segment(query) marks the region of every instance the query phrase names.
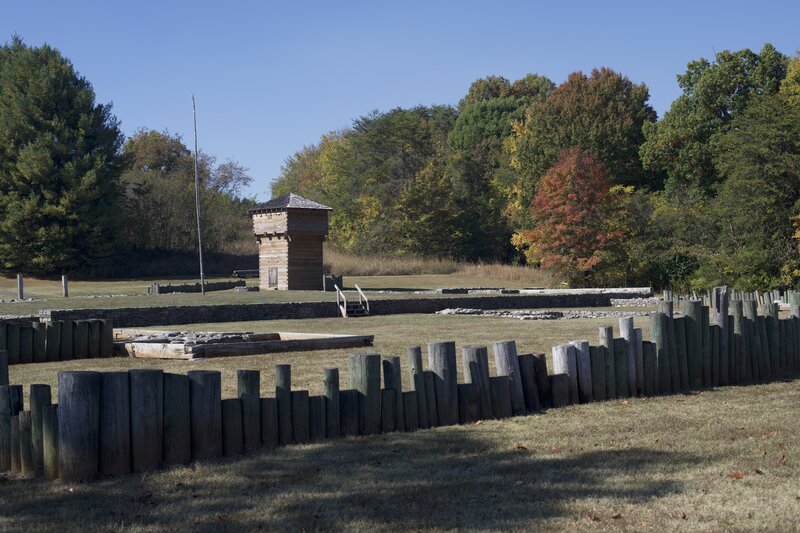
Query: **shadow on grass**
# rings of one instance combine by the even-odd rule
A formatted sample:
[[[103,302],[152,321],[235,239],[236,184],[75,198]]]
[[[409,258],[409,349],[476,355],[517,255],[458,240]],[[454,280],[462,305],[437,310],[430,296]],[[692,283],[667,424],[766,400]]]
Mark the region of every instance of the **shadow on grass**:
[[[283,448],[273,453],[259,453],[240,459],[125,477],[76,486],[38,482],[7,482],[0,484],[0,500],[7,527],[15,524],[24,529],[97,530],[300,530],[469,528],[474,529],[501,529],[530,528],[549,518],[576,517],[575,502],[613,499],[623,503],[639,503],[680,491],[682,484],[672,477],[701,459],[687,454],[637,449],[575,453],[566,458],[547,458],[544,451],[513,445],[497,446],[502,439],[476,437],[477,432],[458,427],[432,431],[343,440],[318,445]]]

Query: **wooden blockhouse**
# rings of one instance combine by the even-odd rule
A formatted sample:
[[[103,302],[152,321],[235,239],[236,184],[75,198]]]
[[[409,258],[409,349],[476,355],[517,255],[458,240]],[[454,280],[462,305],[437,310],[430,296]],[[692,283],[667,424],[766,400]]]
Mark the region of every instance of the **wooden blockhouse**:
[[[323,257],[323,244],[328,232],[328,213],[331,208],[295,194],[289,193],[264,203],[258,204],[249,210],[253,223],[253,228],[259,247],[260,290],[324,290]]]

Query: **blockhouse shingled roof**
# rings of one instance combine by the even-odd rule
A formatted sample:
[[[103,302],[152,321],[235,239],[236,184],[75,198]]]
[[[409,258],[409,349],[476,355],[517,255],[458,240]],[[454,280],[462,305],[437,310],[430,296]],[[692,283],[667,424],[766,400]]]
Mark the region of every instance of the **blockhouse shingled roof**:
[[[258,204],[249,209],[248,212],[251,213],[262,211],[280,209],[304,209],[327,210],[332,210],[332,208],[293,193],[288,193],[263,203]]]

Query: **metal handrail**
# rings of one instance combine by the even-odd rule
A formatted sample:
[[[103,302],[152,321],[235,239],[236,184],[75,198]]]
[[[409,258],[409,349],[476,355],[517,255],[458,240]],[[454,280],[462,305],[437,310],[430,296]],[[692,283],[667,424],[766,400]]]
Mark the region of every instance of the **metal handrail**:
[[[347,317],[347,302],[346,298],[344,294],[338,286],[339,285],[333,284],[336,291],[337,303],[337,307],[338,305],[342,317]]]
[[[357,290],[359,294],[359,303],[363,306],[365,307],[367,315],[369,315],[369,302],[366,296],[357,284],[355,287]]]

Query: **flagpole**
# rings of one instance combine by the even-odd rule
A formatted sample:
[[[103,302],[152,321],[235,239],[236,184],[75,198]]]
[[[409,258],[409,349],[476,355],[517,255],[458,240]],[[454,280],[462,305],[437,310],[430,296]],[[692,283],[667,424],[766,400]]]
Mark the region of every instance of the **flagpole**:
[[[194,151],[195,193],[196,215],[199,255],[201,293],[205,295],[205,282],[203,262],[203,245],[201,229],[200,210],[199,174],[198,169],[198,155],[196,113],[195,100],[194,95],[192,95],[193,116],[194,124]]]

